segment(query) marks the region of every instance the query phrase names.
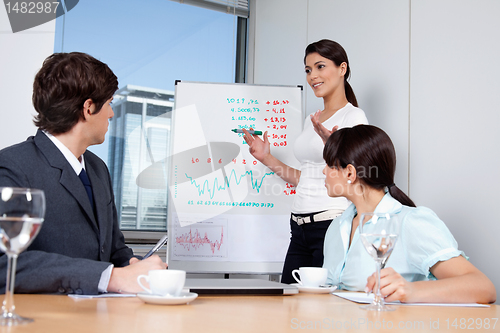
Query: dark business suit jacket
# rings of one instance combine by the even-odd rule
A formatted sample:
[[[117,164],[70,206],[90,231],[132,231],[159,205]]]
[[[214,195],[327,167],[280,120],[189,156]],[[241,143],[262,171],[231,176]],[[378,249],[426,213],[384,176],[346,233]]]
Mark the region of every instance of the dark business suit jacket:
[[[95,215],[82,183],[62,153],[44,133],[39,130],[35,137],[29,137],[25,142],[0,150],[0,186],[26,187],[44,190],[46,198],[46,215],[39,234],[29,248],[18,257],[15,293],[73,293],[94,294],[98,293],[98,283],[102,273],[111,263],[117,266],[126,266],[133,255],[132,250],[125,245],[123,236],[119,228],[111,181],[108,169],[102,160],[87,150],[84,155],[86,170],[91,183],[95,202]],[[4,254],[0,259],[0,293],[5,291],[6,267],[7,259]]]

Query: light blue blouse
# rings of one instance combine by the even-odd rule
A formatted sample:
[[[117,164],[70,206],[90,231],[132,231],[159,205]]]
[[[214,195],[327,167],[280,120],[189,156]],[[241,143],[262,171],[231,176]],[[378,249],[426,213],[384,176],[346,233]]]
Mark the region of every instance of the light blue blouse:
[[[385,267],[392,267],[409,282],[434,279],[429,269],[437,263],[461,255],[466,256],[463,252],[458,250],[457,242],[449,230],[433,211],[425,207],[419,207],[415,208],[402,205],[388,193],[386,194],[377,206],[374,212],[399,214],[401,221],[401,231],[392,253],[387,262]],[[367,278],[375,272],[375,260],[366,252],[359,235],[359,228],[355,231],[350,249],[349,242],[353,218],[356,214],[356,207],[352,203],[342,215],[336,218],[330,225],[325,236],[324,247],[324,267],[328,269],[328,278],[327,283],[338,285],[340,289],[363,291],[366,285]]]

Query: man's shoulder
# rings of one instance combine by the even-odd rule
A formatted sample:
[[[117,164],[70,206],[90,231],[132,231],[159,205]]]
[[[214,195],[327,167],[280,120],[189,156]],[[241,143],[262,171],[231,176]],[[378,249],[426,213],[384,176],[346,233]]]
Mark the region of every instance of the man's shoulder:
[[[31,136],[25,141],[5,148],[0,151],[0,165],[12,168],[17,167],[24,170],[30,170],[40,172],[40,168],[47,166],[59,165],[64,158],[57,148],[45,134],[39,130],[35,136]]]
[[[20,159],[29,157],[34,152],[38,149],[37,148],[34,142],[34,137],[30,136],[27,140],[7,147],[0,150],[0,159],[7,158]]]

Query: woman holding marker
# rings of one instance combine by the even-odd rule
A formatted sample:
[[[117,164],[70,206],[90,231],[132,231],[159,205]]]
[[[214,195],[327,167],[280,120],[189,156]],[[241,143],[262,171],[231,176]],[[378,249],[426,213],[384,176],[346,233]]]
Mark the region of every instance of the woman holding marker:
[[[306,118],[303,131],[295,141],[294,154],[301,164],[300,171],[283,163],[271,154],[267,131],[263,134],[263,139],[256,135],[251,135],[245,130],[244,140],[249,144],[250,153],[284,180],[296,187],[296,193],[292,207],[291,220],[291,239],[283,267],[282,283],[295,283],[291,271],[300,267],[312,266],[321,267],[323,263],[323,242],[326,231],[332,220],[343,212],[348,207],[348,201],[344,198],[330,198],[324,186],[325,177],[322,172],[324,165],[322,155],[324,144],[332,132],[339,128],[349,127],[368,123],[364,112],[358,108],[356,97],[348,81],[350,70],[347,54],[340,44],[333,41],[324,39],[307,46],[304,59],[306,78],[316,97],[323,98],[324,108]]]
[[[331,197],[345,196],[353,203],[329,227],[325,237],[325,254],[324,267],[328,269],[328,283],[337,285],[342,289],[370,292],[375,289],[375,281],[373,259],[365,249],[359,236],[360,215],[369,212],[398,214],[401,225],[401,229],[395,246],[386,264],[386,268],[381,270],[381,293],[386,301],[419,302],[470,303],[468,302],[489,303],[496,301],[496,292],[493,283],[481,272],[468,261],[463,252],[458,250],[456,241],[444,223],[427,207],[416,207],[412,200],[394,184],[396,156],[393,144],[387,134],[376,126],[361,125],[342,129],[332,134],[326,143],[324,150],[324,158],[327,164],[324,170],[326,176],[325,187]]]

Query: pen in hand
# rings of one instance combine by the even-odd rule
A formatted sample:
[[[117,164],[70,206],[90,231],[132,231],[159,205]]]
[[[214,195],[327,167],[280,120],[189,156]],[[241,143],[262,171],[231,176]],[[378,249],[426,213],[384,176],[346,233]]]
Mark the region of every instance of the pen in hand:
[[[250,134],[255,135],[262,135],[262,131],[251,130],[247,130]],[[242,129],[233,129],[230,131],[233,131],[235,133],[244,133]]]
[[[143,258],[143,260],[146,259],[152,255],[156,252],[164,245],[167,243],[168,236],[166,235],[164,235],[156,244]]]

